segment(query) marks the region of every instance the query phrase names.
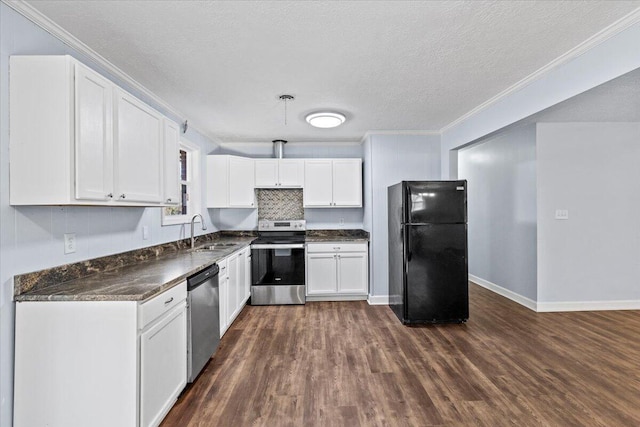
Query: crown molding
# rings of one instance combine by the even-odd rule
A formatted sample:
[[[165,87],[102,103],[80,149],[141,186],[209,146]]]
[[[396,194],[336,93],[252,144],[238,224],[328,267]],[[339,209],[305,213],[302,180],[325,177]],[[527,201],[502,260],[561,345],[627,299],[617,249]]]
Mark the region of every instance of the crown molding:
[[[403,135],[426,136],[441,135],[441,131],[435,130],[370,130],[365,133],[361,140],[362,144],[368,137],[376,135]]]
[[[176,109],[134,79],[84,43],[29,4],[22,0],[0,0],[0,2],[5,4],[9,7],[53,36],[78,52],[94,61],[107,72],[117,78],[129,85],[171,115],[172,115],[182,122],[188,118],[185,114]],[[190,122],[188,126],[210,139],[213,138]]]
[[[633,25],[640,23],[640,7],[639,7],[578,45],[555,59],[549,63],[508,88],[489,99],[455,120],[440,129],[440,135],[481,111],[486,109],[525,87],[542,76],[559,67],[584,54],[584,53]]]

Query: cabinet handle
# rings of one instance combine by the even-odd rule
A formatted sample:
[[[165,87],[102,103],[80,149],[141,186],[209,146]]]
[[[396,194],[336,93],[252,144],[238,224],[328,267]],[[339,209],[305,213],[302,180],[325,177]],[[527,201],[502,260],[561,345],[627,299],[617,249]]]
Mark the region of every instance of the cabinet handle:
[[[169,198],[167,199],[167,203],[169,203],[173,200],[170,198]]]
[[[108,198],[113,198],[113,193],[110,193],[105,196]]]
[[[342,248],[340,247],[335,247],[332,249],[336,250],[340,250]]]
[[[121,200],[122,199],[125,199],[126,197],[126,196],[124,193],[120,195]]]
[[[174,299],[172,296],[171,298],[163,303],[166,305],[172,302]]]
[[[337,257],[339,259],[342,257],[338,254]]]
[[[221,268],[221,270],[225,270],[226,268],[226,266],[225,266]]]

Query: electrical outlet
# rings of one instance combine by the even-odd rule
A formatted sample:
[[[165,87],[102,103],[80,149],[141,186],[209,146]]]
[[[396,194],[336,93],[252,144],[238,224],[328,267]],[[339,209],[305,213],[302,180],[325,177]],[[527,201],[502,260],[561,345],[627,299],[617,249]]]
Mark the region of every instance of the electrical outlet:
[[[557,209],[555,212],[555,219],[560,220],[568,220],[569,218],[569,214],[568,210],[564,209]]]
[[[69,234],[64,234],[64,253],[66,254],[75,253],[76,251],[76,234],[74,233],[67,233]]]

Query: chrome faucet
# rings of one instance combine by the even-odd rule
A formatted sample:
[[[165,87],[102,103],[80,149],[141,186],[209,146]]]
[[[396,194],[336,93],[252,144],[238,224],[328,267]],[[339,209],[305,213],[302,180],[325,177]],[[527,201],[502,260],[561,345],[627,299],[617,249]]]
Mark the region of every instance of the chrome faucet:
[[[191,249],[195,248],[194,247],[195,242],[194,231],[194,227],[195,219],[200,216],[203,231],[207,229],[203,218],[201,214],[196,214],[192,217],[191,222]]]

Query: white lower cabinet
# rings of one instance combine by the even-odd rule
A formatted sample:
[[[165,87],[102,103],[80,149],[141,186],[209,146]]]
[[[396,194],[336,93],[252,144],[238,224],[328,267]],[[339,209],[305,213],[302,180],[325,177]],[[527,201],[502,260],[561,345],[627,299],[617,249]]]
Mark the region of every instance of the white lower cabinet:
[[[328,242],[330,243],[308,243],[306,249],[306,268],[307,272],[306,293],[308,297],[334,297],[338,299],[346,297],[365,297],[368,292],[368,247],[367,243]]]
[[[34,426],[67,427],[158,426],[186,384],[186,281],[143,303],[132,301],[45,301],[16,303],[14,401],[14,423],[15,427]]]
[[[223,259],[218,261],[219,271],[220,309],[220,336],[222,337],[243,309],[250,296],[250,274],[251,268],[250,264],[251,260],[249,246],[237,251]]]
[[[179,306],[152,326],[142,332],[140,338],[140,426],[158,426],[171,407],[186,384],[185,372],[187,368],[185,351],[186,345],[186,315],[184,307]]]

